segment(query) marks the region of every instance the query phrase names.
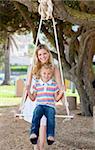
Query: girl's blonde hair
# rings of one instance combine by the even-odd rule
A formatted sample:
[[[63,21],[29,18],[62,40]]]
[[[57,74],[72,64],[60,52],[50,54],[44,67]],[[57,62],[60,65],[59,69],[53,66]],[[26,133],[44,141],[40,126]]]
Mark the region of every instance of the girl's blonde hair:
[[[53,75],[54,71],[54,68],[51,63],[46,63],[48,64],[43,64],[40,70],[40,73],[42,69],[44,69],[48,70],[48,68]]]
[[[47,62],[46,61],[46,65],[48,63],[52,64],[52,66],[54,66],[52,54],[51,53],[47,46],[43,44],[39,44],[36,49],[34,54],[32,66],[32,75],[37,76],[35,77],[39,78],[39,73],[41,68],[43,64],[42,65],[38,58],[38,51],[42,49],[45,49],[49,54],[49,58]]]

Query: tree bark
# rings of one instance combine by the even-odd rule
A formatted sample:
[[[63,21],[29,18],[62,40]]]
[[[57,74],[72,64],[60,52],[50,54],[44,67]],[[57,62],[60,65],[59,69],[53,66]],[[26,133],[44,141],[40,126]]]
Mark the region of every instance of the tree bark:
[[[8,37],[7,43],[5,45],[5,63],[4,61],[5,69],[5,73],[4,80],[2,84],[3,85],[10,85],[10,50],[9,43],[9,39]]]

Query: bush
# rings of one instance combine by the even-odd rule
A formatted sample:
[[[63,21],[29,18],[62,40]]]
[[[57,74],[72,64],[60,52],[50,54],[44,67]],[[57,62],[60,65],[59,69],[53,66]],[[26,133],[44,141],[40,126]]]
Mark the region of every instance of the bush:
[[[14,72],[27,72],[27,70],[28,66],[23,66],[13,65],[15,66],[11,66],[11,71]]]

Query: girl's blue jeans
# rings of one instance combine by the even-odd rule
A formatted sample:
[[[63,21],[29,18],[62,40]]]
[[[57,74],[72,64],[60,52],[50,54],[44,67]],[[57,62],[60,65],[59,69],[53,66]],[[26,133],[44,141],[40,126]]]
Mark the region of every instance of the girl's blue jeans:
[[[35,133],[38,137],[39,135],[39,133],[40,121],[43,115],[45,115],[47,119],[47,137],[52,136],[54,137],[55,133],[55,108],[49,106],[43,105],[40,105],[36,106],[36,107],[33,114],[32,124],[30,134]]]

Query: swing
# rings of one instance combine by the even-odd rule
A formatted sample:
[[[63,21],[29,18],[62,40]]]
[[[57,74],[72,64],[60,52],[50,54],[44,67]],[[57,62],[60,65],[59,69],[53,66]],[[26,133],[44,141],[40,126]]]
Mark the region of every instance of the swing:
[[[54,18],[52,14],[53,10],[53,5],[51,1],[52,0],[38,0],[39,4],[40,2],[38,9],[38,11],[41,16],[40,22],[37,35],[35,44],[37,47],[39,37],[40,29],[41,31],[42,21],[45,20],[52,19],[54,31],[55,40],[56,44],[56,47],[58,55],[58,59],[60,72],[61,76],[62,84],[65,85],[63,77],[62,67],[60,55],[58,41],[57,36],[56,27],[55,23],[56,25]],[[69,105],[67,99],[65,89],[64,90],[64,101],[63,103],[63,98],[62,101],[63,105],[64,103],[65,102],[66,111],[67,115],[62,115],[61,114],[62,118],[66,118],[69,119],[75,117],[72,115],[70,115]],[[23,109],[23,106],[26,100],[27,95],[25,94],[27,93],[25,93],[22,98],[22,102],[20,106],[20,109]],[[15,115],[20,118],[23,117],[19,114]]]
[[[36,46],[38,42],[38,38],[42,23],[42,20],[45,20],[52,19],[54,31],[55,40],[56,44],[56,47],[58,55],[58,59],[60,71],[61,76],[62,84],[65,85],[63,77],[62,66],[61,61],[59,48],[57,36],[56,26],[55,23],[56,25],[54,18],[52,14],[53,10],[53,5],[51,0],[46,1],[48,0],[38,0],[39,4],[40,2],[39,6],[38,11],[41,16],[40,23],[37,36],[36,44]],[[62,115],[63,118],[69,118],[67,119],[72,118],[75,116],[71,115],[70,114],[69,105],[67,99],[65,89],[64,91],[64,98],[65,104],[67,115]],[[62,102],[64,105],[63,99]]]

